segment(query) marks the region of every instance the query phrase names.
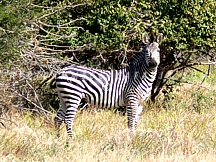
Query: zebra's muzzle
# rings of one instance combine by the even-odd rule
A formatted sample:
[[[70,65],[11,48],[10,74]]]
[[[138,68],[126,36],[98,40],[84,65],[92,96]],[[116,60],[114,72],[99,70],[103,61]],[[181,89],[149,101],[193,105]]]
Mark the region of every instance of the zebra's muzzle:
[[[149,62],[149,66],[152,67],[156,67],[158,65],[157,62],[153,59],[152,58]]]

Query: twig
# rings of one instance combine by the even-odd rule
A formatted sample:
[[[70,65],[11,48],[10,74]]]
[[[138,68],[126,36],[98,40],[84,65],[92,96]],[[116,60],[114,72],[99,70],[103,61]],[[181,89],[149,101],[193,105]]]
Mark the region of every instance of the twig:
[[[86,20],[85,18],[80,18],[78,19],[72,20],[64,24],[55,25],[47,24],[43,22],[40,20],[39,19],[38,23],[48,27],[51,27],[63,29],[68,28],[66,29],[71,28],[76,28],[84,30],[82,27],[77,27],[75,26],[71,27],[67,26],[77,21]]]
[[[42,107],[38,106],[37,104],[33,102],[29,99],[23,95],[19,93],[16,91],[15,92],[18,96],[22,97],[29,102],[39,109],[49,114],[53,114],[52,115],[54,114],[46,110]]]
[[[203,86],[202,83],[197,84],[190,82],[186,81],[182,82],[183,81],[179,82],[179,80],[174,79],[170,79],[170,80],[181,83],[182,84],[189,84],[197,86],[199,86],[200,89],[200,87],[203,88],[207,89],[213,91],[215,90],[211,88],[206,86]]]
[[[6,128],[3,122],[0,121],[1,125],[5,128]],[[1,118],[0,117],[0,119],[1,119]]]
[[[16,123],[8,119],[2,118],[0,118],[0,120],[3,120],[8,121],[16,125],[17,127],[18,125]],[[0,122],[5,129],[6,127],[3,122],[0,121]]]
[[[42,82],[36,89],[37,90],[41,88],[45,83],[53,77],[53,70],[48,77],[44,80]]]
[[[48,14],[45,14],[38,19],[42,19],[46,17],[54,14],[58,12],[67,8],[75,8],[81,6],[83,6],[89,3],[81,3],[83,4],[72,5],[74,6],[70,5],[67,5],[63,7],[55,7],[55,11],[49,11],[53,9],[54,8],[52,8],[48,10]]]
[[[1,27],[0,26],[0,31],[2,31],[8,33],[14,33],[14,31],[8,30]]]

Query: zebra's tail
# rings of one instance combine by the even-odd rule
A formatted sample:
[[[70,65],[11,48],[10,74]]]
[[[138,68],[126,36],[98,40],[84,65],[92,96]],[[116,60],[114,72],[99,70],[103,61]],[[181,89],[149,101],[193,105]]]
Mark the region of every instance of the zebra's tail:
[[[51,79],[50,83],[49,84],[51,89],[55,89],[56,87],[56,79],[54,75]]]
[[[50,83],[49,84],[51,89],[52,89],[56,88],[56,84],[55,75],[54,76],[52,72],[48,77],[44,80],[43,81],[36,89],[37,90],[41,88],[44,84],[50,80]]]

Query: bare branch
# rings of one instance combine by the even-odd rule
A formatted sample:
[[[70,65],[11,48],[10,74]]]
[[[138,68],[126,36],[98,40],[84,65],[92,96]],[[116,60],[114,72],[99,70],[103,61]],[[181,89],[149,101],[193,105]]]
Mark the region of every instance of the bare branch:
[[[54,114],[52,113],[51,112],[46,110],[42,107],[39,106],[35,103],[23,95],[16,91],[14,92],[19,96],[23,98],[32,104],[36,107],[44,112],[48,113],[49,114]]]
[[[6,33],[14,33],[14,31],[8,30],[1,27],[0,26],[0,31],[2,31]]]
[[[48,14],[45,14],[38,19],[42,19],[49,16],[54,14],[60,11],[64,10],[68,8],[74,8],[86,5],[89,3],[81,3],[83,4],[79,4],[73,5],[74,4],[64,6],[62,7],[55,7],[53,12],[53,8],[50,8],[48,11],[47,9]]]
[[[77,21],[86,20],[85,18],[78,18],[80,19],[71,20],[71,21],[64,24],[54,25],[47,24],[43,22],[40,20],[38,20],[38,23],[48,27],[52,27],[62,29],[69,29],[69,28],[73,29],[77,28],[75,29],[80,29],[85,30],[81,27],[75,27],[77,26],[70,27],[69,25]]]

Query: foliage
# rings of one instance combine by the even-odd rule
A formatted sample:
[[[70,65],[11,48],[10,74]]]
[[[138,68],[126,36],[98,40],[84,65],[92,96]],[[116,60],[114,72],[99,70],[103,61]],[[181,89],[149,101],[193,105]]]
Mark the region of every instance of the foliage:
[[[133,55],[137,53],[142,47],[141,40],[141,34],[154,31],[156,35],[162,32],[166,38],[161,45],[161,62],[158,75],[152,91],[152,100],[154,100],[164,86],[166,86],[166,92],[172,90],[173,85],[179,84],[183,78],[180,72],[184,72],[188,69],[196,69],[197,64],[211,64],[215,63],[215,37],[216,35],[215,20],[216,5],[214,0],[208,0],[204,1],[192,0],[179,1],[175,0],[143,1],[136,1],[122,0],[118,1],[108,0],[104,1],[82,0],[67,1],[69,0],[32,0],[10,1],[4,0],[0,2],[0,51],[2,55],[0,62],[3,66],[2,71],[10,71],[0,78],[8,78],[3,80],[3,83],[8,85],[9,91],[16,94],[17,99],[21,97],[28,101],[20,106],[23,107],[34,107],[43,108],[42,104],[48,107],[51,93],[47,88],[41,89],[37,91],[35,89],[41,81],[47,76],[50,71],[56,71],[65,65],[78,63],[84,65],[105,69],[113,69],[125,67]],[[20,99],[15,103],[20,105],[21,99]]]

